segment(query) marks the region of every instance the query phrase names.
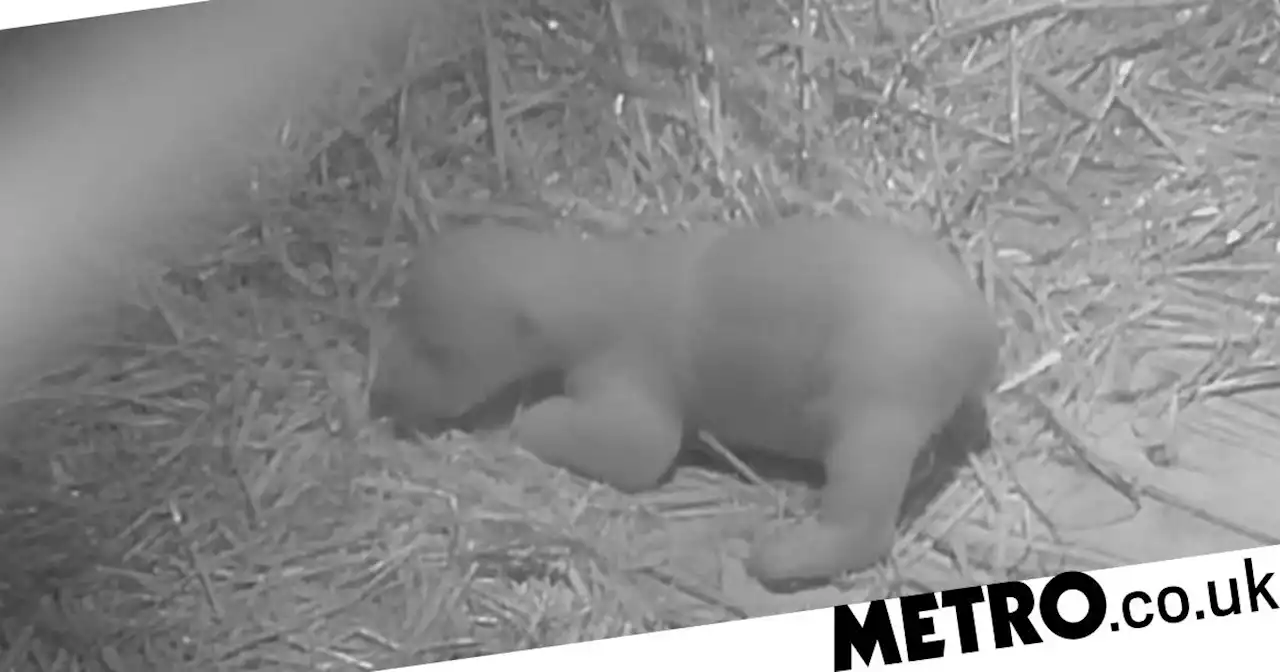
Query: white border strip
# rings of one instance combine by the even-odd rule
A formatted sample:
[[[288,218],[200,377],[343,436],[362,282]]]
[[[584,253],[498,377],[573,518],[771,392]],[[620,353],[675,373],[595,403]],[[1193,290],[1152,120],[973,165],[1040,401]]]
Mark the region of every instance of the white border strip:
[[[3,0],[4,7],[0,11],[0,30],[82,19],[138,11],[206,2],[208,0]]]

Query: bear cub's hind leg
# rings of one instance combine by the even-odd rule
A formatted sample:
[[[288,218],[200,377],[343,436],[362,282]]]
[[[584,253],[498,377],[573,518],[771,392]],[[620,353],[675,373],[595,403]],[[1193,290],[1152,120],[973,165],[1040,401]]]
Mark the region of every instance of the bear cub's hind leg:
[[[747,571],[766,584],[823,580],[871,566],[889,554],[896,539],[898,513],[906,491],[916,456],[929,440],[937,423],[917,407],[882,405],[864,409],[842,422],[843,428],[825,460],[826,481],[818,515],[760,538],[752,549]]]

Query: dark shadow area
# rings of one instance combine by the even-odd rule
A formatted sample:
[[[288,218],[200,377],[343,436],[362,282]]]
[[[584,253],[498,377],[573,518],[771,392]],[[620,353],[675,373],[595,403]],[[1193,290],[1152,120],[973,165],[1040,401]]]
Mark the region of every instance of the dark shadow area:
[[[112,663],[102,657],[104,649],[121,650],[119,644],[136,634],[129,625],[103,615],[117,595],[103,569],[127,567],[123,557],[128,550],[119,535],[129,522],[103,492],[117,476],[103,470],[91,480],[75,479],[63,472],[64,447],[50,445],[65,428],[53,429],[66,422],[57,402],[21,402],[4,409],[0,432],[5,447],[0,452],[0,651],[25,652],[12,660],[30,663],[23,655],[45,660],[60,648],[77,656],[81,669],[109,671]]]

